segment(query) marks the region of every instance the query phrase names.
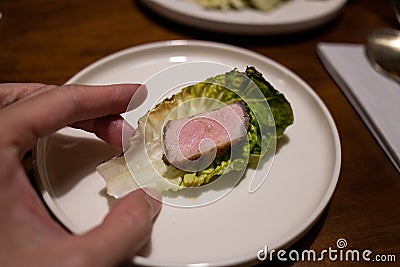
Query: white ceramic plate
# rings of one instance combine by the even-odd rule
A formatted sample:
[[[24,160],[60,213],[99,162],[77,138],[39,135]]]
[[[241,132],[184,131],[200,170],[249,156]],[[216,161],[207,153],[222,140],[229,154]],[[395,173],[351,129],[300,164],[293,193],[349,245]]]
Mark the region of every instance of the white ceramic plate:
[[[334,122],[328,110],[310,87],[302,80],[286,68],[263,56],[241,48],[215,43],[199,41],[169,41],[144,45],[127,49],[97,61],[74,76],[68,83],[93,84],[104,84],[130,82],[144,82],[156,72],[183,62],[211,61],[243,69],[249,65],[255,66],[278,90],[284,93],[292,105],[296,122],[286,130],[286,136],[280,143],[270,172],[262,186],[255,193],[249,194],[246,177],[226,196],[211,204],[195,208],[181,208],[165,204],[155,223],[150,248],[132,260],[137,264],[149,266],[185,266],[196,263],[203,263],[207,266],[231,265],[245,263],[256,259],[257,252],[267,246],[271,249],[284,248],[296,241],[312,226],[329,202],[338,180],[341,162],[340,142]],[[90,134],[76,129],[64,128],[55,134],[39,141],[36,153],[38,176],[44,200],[57,218],[74,233],[83,233],[100,223],[109,210],[109,200],[105,195],[104,182],[95,170],[98,163],[113,156],[117,152]],[[161,95],[165,92],[161,84],[158,88],[149,88],[149,94]]]
[[[174,21],[202,29],[225,33],[244,34],[280,34],[298,32],[318,26],[330,20],[338,14],[345,4],[347,0],[291,0],[284,3],[269,12],[263,12],[251,9],[227,11],[213,10],[207,10],[194,3],[181,0],[142,0],[140,1],[154,11]]]

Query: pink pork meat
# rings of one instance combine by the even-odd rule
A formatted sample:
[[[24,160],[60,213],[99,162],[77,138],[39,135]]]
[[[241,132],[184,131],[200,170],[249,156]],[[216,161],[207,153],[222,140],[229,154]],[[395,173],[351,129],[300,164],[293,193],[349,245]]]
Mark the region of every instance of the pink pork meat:
[[[246,137],[250,119],[249,113],[245,103],[241,101],[222,107],[222,108],[199,114],[191,117],[168,121],[164,128],[163,139],[164,152],[163,159],[167,166],[171,164],[181,169],[192,161],[199,159],[201,157],[218,156],[226,152],[230,151],[232,145]]]

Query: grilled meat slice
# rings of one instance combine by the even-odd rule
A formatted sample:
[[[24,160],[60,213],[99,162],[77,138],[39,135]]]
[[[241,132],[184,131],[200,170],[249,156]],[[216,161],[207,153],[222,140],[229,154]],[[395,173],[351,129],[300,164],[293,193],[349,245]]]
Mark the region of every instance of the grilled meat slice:
[[[163,137],[164,154],[163,159],[167,165],[171,164],[180,169],[185,169],[185,166],[192,163],[202,157],[214,159],[222,154],[230,151],[232,145],[246,137],[250,119],[248,109],[243,101],[239,101],[221,108],[190,117],[168,121],[164,128]]]

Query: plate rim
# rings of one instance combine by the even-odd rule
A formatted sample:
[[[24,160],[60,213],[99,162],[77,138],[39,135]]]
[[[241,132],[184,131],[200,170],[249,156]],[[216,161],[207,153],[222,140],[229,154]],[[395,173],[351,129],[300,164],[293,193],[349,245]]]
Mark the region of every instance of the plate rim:
[[[223,33],[249,35],[270,34],[286,34],[304,31],[323,24],[331,20],[343,9],[347,2],[347,0],[332,0],[337,2],[335,6],[331,9],[322,13],[317,13],[312,16],[298,20],[288,20],[284,22],[274,22],[272,21],[267,23],[264,21],[243,21],[237,22],[234,20],[226,20],[219,18],[202,16],[208,11],[203,11],[199,14],[193,14],[192,12],[184,13],[174,8],[167,4],[162,0],[137,0],[142,4],[154,12],[164,17],[176,22],[203,30]],[[260,12],[258,11],[250,11],[253,12]]]
[[[92,71],[96,70],[100,66],[109,62],[125,56],[128,54],[142,52],[146,50],[157,49],[162,49],[180,46],[194,46],[199,48],[206,47],[209,49],[222,49],[226,51],[238,53],[247,56],[254,57],[270,66],[273,66],[293,79],[303,87],[316,103],[323,112],[329,126],[335,150],[335,162],[334,167],[330,176],[330,182],[319,202],[304,222],[296,226],[293,232],[286,234],[287,238],[275,244],[277,248],[286,248],[295,243],[313,227],[323,213],[333,196],[339,179],[341,167],[342,155],[340,137],[334,120],[329,110],[322,100],[318,95],[307,83],[291,70],[279,63],[259,53],[243,48],[228,44],[207,41],[195,40],[170,40],[168,41],[161,41],[143,44],[126,48],[99,59],[90,64],[79,71],[68,80],[66,84],[74,83]],[[41,193],[46,205],[59,220],[64,227],[68,228],[60,219],[56,209],[57,204],[53,198],[49,195],[48,188],[44,188],[42,177],[34,175],[41,190]],[[254,255],[239,256],[231,259],[209,263],[205,266],[224,266],[249,263],[255,261],[255,252]],[[135,256],[132,261],[136,264],[143,266],[179,266],[193,266],[193,263],[177,264],[166,264],[162,262],[150,261],[141,256]],[[41,142],[40,141],[34,151],[36,156]],[[38,168],[37,163],[33,167]]]

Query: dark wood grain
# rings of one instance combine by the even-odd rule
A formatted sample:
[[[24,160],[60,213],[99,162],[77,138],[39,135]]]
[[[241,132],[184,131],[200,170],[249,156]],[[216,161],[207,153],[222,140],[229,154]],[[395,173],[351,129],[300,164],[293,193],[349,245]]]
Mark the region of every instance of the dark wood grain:
[[[296,249],[311,249],[318,251],[336,246],[336,240],[341,237],[346,238],[351,248],[358,249],[369,249],[376,253],[397,255],[397,265],[400,261],[400,176],[341,91],[322,66],[316,54],[316,46],[318,42],[332,42],[363,43],[367,35],[371,30],[382,27],[400,28],[388,1],[372,1],[350,0],[341,14],[330,22],[316,29],[302,33],[283,36],[268,36],[246,37],[210,33],[189,28],[167,20],[153,13],[135,1],[127,0],[112,1],[108,0],[35,0],[1,0],[0,7],[3,17],[0,21],[0,82],[38,82],[52,84],[62,84],[82,68],[95,61],[113,52],[136,45],[156,41],[178,39],[201,39],[228,43],[247,48],[260,53],[282,64],[296,73],[306,81],[323,100],[331,112],[339,131],[342,147],[342,166],[339,182],[330,204],[321,218],[311,230],[292,247]],[[285,262],[273,261],[277,266],[309,266],[310,262]],[[355,264],[325,260],[314,265],[339,266]],[[374,266],[374,263],[361,262],[365,266]]]

